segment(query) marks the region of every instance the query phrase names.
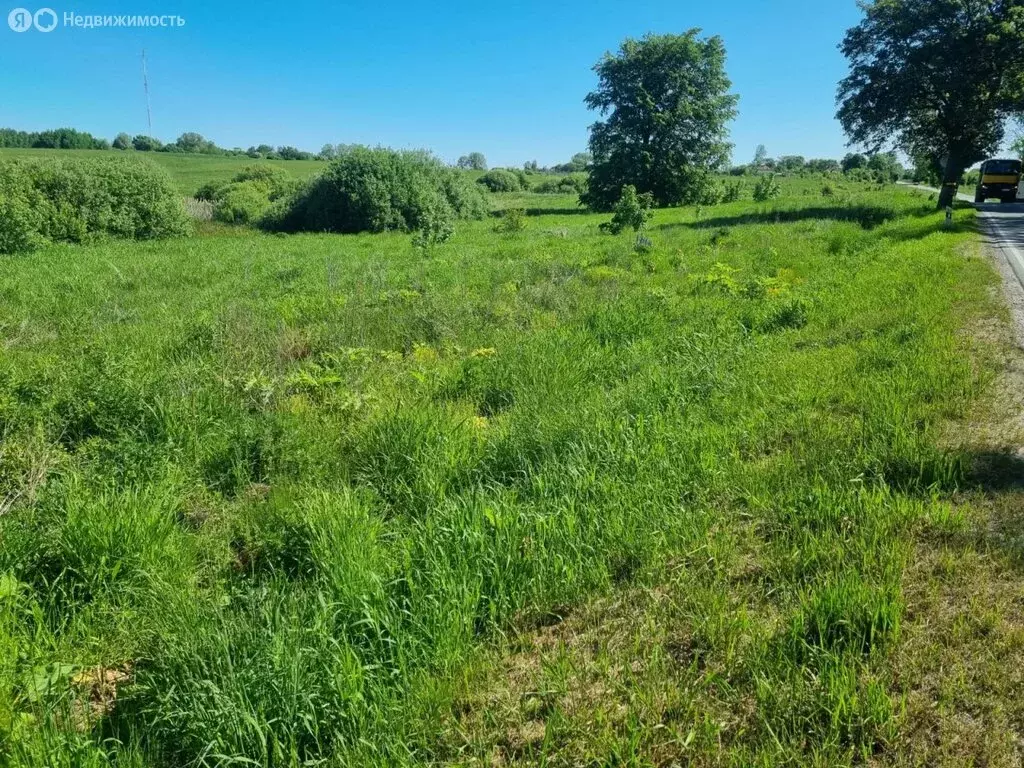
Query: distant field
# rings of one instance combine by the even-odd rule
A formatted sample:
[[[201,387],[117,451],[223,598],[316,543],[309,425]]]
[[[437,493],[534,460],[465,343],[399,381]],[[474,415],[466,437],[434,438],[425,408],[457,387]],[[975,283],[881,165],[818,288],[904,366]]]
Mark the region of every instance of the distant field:
[[[67,157],[88,155],[95,156],[126,155],[149,159],[166,168],[183,195],[190,196],[201,186],[212,181],[227,181],[246,165],[263,164],[281,167],[297,178],[308,178],[324,168],[325,162],[309,160],[282,161],[278,160],[257,160],[246,157],[150,152],[118,152],[109,150],[0,149],[0,157],[38,156]]]
[[[930,649],[927,615],[907,613],[905,591],[937,589],[953,564],[915,572],[923,547],[958,535],[953,493],[966,481],[964,457],[942,446],[947,423],[970,413],[991,368],[962,330],[993,315],[992,270],[970,254],[973,211],[962,210],[950,231],[925,197],[904,189],[785,179],[779,200],[657,211],[641,253],[632,234],[613,237],[598,231],[607,216],[579,212],[572,197],[519,196],[506,201],[539,210],[519,235],[497,234],[493,219],[459,224],[454,240],[421,253],[405,234],[264,236],[243,228],[174,241],[54,247],[2,262],[0,290],[0,761],[11,765],[150,766],[191,765],[859,765],[903,748],[905,696],[922,687]],[[175,172],[184,191],[252,161],[153,155]],[[318,164],[281,163],[308,174]]]
[[[58,157],[126,155],[152,160],[167,169],[182,195],[190,196],[203,185],[212,181],[229,181],[240,169],[250,165],[270,165],[282,168],[296,178],[306,179],[323,170],[327,164],[323,161],[307,160],[286,161],[254,159],[246,157],[152,152],[119,152],[104,150],[0,149],[0,157],[27,157],[35,156]],[[546,203],[542,207],[562,206],[569,197],[575,206],[575,195],[555,195],[533,196],[528,193],[524,195],[499,195],[492,198],[496,208],[502,208],[516,206],[537,208],[535,197]],[[560,176],[536,175],[531,178],[534,184],[549,178],[560,178]],[[475,180],[484,174],[480,170],[464,172]],[[563,198],[553,202],[552,198]]]

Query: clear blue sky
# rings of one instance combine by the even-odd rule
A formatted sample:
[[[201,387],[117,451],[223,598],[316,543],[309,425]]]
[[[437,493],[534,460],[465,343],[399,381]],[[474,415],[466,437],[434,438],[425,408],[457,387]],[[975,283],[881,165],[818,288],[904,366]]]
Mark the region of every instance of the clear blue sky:
[[[835,87],[847,67],[836,47],[846,29],[860,18],[854,0],[528,0],[524,2],[370,2],[331,4],[309,0],[239,3],[162,0],[47,1],[58,14],[180,14],[186,26],[167,29],[88,29],[60,27],[49,33],[14,33],[4,21],[15,5],[37,11],[41,2],[10,0],[0,16],[0,125],[31,130],[71,125],[111,139],[117,132],[146,133],[146,111],[141,82],[140,51],[147,49],[155,135],[167,141],[193,129],[227,147],[267,143],[317,151],[325,143],[359,143],[430,148],[446,160],[476,149],[485,153],[491,165],[519,164],[534,158],[544,165],[562,162],[586,147],[587,128],[596,117],[583,106],[583,98],[595,83],[592,65],[627,36],[684,31],[694,26],[725,38],[734,93],[740,94],[740,116],[732,126],[735,161],[748,162],[760,142],[775,156],[841,157],[848,149],[834,116]]]

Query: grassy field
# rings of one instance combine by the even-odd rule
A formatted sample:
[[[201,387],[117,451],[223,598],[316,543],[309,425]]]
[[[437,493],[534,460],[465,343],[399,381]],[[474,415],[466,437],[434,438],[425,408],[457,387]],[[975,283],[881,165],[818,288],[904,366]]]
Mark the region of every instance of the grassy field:
[[[175,184],[184,196],[191,196],[203,185],[209,182],[227,182],[244,167],[254,165],[268,165],[280,167],[299,179],[308,178],[324,168],[324,162],[312,160],[296,160],[292,161],[253,159],[245,156],[224,156],[155,152],[123,153],[106,150],[62,150],[58,152],[47,149],[20,149],[0,148],[0,158],[11,157],[59,157],[106,156],[127,154],[150,159],[166,169],[170,174]]]
[[[974,254],[973,211],[959,211],[952,231],[917,192],[849,186],[823,198],[821,181],[788,181],[779,201],[657,211],[647,253],[597,230],[606,217],[578,213],[571,198],[519,196],[535,212],[520,235],[497,235],[490,220],[460,225],[456,238],[423,254],[403,234],[266,236],[244,231],[168,242],[57,248],[4,262],[0,277],[0,755],[11,765],[68,766],[299,765],[761,765],[934,764],[965,711],[985,733],[1018,717],[1011,691],[990,692],[991,712],[927,690],[945,666],[941,652],[979,640],[970,627],[941,640],[917,596],[943,590],[957,564],[935,554],[969,530],[958,491],[976,486],[971,453],[949,444],[949,425],[969,418],[995,373],[995,343],[963,332],[999,313],[993,270]],[[932,725],[924,738],[908,722],[921,691]]]

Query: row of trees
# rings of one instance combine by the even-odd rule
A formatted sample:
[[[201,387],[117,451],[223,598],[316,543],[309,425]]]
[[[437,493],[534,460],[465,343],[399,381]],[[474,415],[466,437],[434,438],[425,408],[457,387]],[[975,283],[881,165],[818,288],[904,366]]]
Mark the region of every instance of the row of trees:
[[[154,137],[119,133],[112,142],[72,128],[62,128],[37,132],[22,131],[9,128],[0,128],[0,148],[87,149],[108,150],[106,149],[189,153],[289,160],[300,159],[333,159],[336,155],[336,147],[327,144],[319,154],[303,151],[291,146],[274,146],[263,144],[245,149],[240,148],[228,149],[217,146],[214,142],[195,132],[185,132],[173,142],[165,143]]]
[[[0,128],[0,147],[5,148],[83,149],[109,149],[111,145],[107,140],[95,137],[88,133],[69,128],[62,128],[38,132],[29,132],[6,128]]]
[[[927,169],[944,184],[937,205],[949,205],[966,168],[999,152],[1009,121],[1024,116],[1024,0],[864,0],[862,21],[847,32],[840,48],[850,63],[850,74],[838,85],[838,117],[852,144],[866,149],[866,154],[849,153],[838,166],[844,172],[893,181],[905,173],[892,150],[899,149],[915,160],[915,177]],[[594,67],[600,83],[584,102],[602,117],[590,127],[591,175],[582,202],[597,210],[610,210],[627,185],[663,206],[696,202],[706,194],[714,171],[723,167],[729,155],[728,125],[737,113],[738,100],[725,73],[725,48],[719,37],[702,38],[696,28],[680,35],[648,35],[639,40],[627,39],[616,54],[609,53]],[[762,146],[752,164],[739,172],[835,170],[834,161],[787,157],[771,160]],[[1014,148],[1024,155],[1024,138]]]
[[[769,157],[764,144],[758,146],[751,164],[745,165],[733,166],[731,170],[732,175],[744,175],[756,173],[763,173],[776,172],[785,174],[838,172],[842,169],[839,161],[832,159],[808,159],[799,155],[786,155],[775,158]]]
[[[874,172],[893,179],[901,178],[905,172],[894,151],[867,154],[857,153],[847,153],[842,160],[827,158],[808,159],[800,155],[785,155],[775,158],[769,157],[764,145],[759,145],[751,164],[734,166],[730,170],[732,175],[746,175],[762,173],[778,173],[790,175],[800,174],[847,173],[861,169]]]
[[[196,132],[185,132],[173,142],[165,143],[157,138],[141,134],[133,136],[125,132],[119,133],[112,142],[72,128],[63,128],[38,132],[28,132],[3,127],[0,131],[0,148],[93,149],[108,149],[235,156],[247,156],[254,159],[307,160],[334,160],[354,146],[346,144],[325,144],[318,153],[307,152],[292,146],[253,145],[248,148],[223,148]],[[523,169],[528,172],[572,173],[586,170],[591,162],[591,153],[583,152],[573,155],[569,162],[546,168],[540,167],[535,160],[524,163]],[[459,158],[456,164],[458,168],[485,171],[489,168],[485,156],[479,152],[472,152]]]
[[[249,147],[246,151],[240,148],[226,149],[218,146],[212,141],[195,132],[185,132],[174,142],[165,144],[157,138],[143,135],[137,135],[133,137],[126,133],[119,133],[111,145],[114,149],[127,150],[200,154],[228,156],[247,156],[255,159],[260,158],[288,160],[329,159],[333,154],[329,157],[317,155],[289,146],[274,147],[266,144]]]
[[[573,155],[569,162],[548,167],[543,167],[535,160],[524,162],[522,170],[528,173],[574,173],[586,171],[590,167],[593,158],[590,152],[581,152]],[[488,163],[482,152],[472,152],[457,159],[456,167],[466,170],[488,171]]]

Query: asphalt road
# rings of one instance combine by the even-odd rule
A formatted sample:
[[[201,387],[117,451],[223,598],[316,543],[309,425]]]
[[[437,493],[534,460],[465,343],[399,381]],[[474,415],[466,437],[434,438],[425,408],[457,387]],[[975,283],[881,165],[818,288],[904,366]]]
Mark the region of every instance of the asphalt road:
[[[1024,289],[1024,200],[1009,204],[996,204],[988,203],[976,205],[991,246],[1002,254]]]

